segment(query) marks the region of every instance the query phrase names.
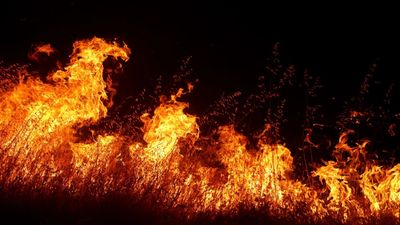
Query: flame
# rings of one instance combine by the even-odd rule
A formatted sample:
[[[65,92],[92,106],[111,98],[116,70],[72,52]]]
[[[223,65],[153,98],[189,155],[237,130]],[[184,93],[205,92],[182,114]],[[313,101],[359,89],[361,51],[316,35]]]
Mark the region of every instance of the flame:
[[[141,116],[141,120],[145,123],[143,128],[144,134],[143,138],[147,145],[144,151],[146,158],[153,161],[165,160],[176,148],[179,139],[191,134],[197,138],[199,134],[199,129],[196,121],[196,117],[190,115],[186,115],[183,110],[188,107],[188,104],[176,101],[176,97],[181,95],[184,89],[179,89],[177,94],[171,96],[171,100],[167,103],[163,103],[155,109],[153,118],[150,118],[148,113]]]
[[[55,51],[55,49],[49,44],[41,44],[43,45],[39,45],[34,48],[34,51],[28,54],[28,58],[33,61],[40,61],[40,56],[43,55],[49,56],[53,54]]]
[[[400,219],[400,164],[386,169],[367,159],[367,140],[351,147],[347,139],[354,131],[343,131],[333,152],[334,159],[312,171],[312,177],[320,181],[317,185],[296,179],[291,151],[282,144],[270,144],[266,142],[269,125],[265,124],[265,129],[258,137],[258,143],[250,148],[246,136],[236,131],[232,124],[218,127],[215,138],[201,136],[196,116],[184,112],[189,105],[178,100],[185,92],[182,88],[168,100],[163,100],[153,112],[143,114],[140,118],[143,123],[143,141],[132,140],[116,132],[99,135],[92,132],[92,140],[83,142],[76,131],[83,126],[93,124],[106,116],[112,100],[107,94],[111,89],[110,84],[111,80],[103,78],[103,62],[109,57],[125,61],[129,59],[130,49],[126,46],[96,38],[74,42],[69,66],[48,75],[46,81],[27,75],[20,76],[19,81],[10,88],[0,90],[0,146],[1,152],[0,183],[6,190],[18,187],[48,192],[67,191],[73,195],[87,194],[97,197],[111,192],[124,191],[138,198],[169,209],[179,210],[190,219],[200,213],[236,213],[243,208],[250,210],[254,209],[281,216],[289,214],[297,216],[300,208],[303,215],[317,222],[329,216],[341,222],[348,222],[354,217],[368,219],[374,216],[390,215]],[[44,45],[35,51],[50,54],[54,51],[50,45]],[[193,90],[193,85],[188,82],[188,91]],[[309,135],[305,139],[313,144]],[[361,115],[354,112],[353,117]],[[200,141],[207,140],[208,145]]]
[[[46,84],[37,78],[29,77],[20,80],[18,84],[10,91],[1,94],[2,99],[0,103],[1,113],[0,124],[1,136],[0,147],[5,154],[3,158],[4,166],[12,169],[11,175],[2,178],[9,182],[19,179],[30,181],[32,177],[32,171],[40,172],[46,166],[57,168],[57,162],[43,160],[58,151],[59,147],[74,140],[74,131],[73,126],[83,126],[79,125],[95,121],[106,116],[107,109],[102,102],[108,100],[105,89],[107,85],[103,78],[103,61],[109,56],[128,60],[129,50],[126,46],[121,47],[115,44],[110,44],[99,38],[94,38],[90,40],[79,41],[74,44],[74,49],[69,65],[64,69],[48,75]],[[49,174],[42,174],[43,180],[47,176],[55,176],[59,171],[50,168]]]

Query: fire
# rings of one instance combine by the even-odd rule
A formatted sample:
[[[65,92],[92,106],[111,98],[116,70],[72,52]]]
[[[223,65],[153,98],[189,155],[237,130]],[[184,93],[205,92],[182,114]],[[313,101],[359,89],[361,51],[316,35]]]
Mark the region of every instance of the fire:
[[[163,103],[154,110],[154,115],[151,119],[147,113],[140,117],[144,124],[143,130],[144,134],[143,138],[147,145],[144,153],[149,160],[156,161],[167,159],[176,148],[179,139],[184,137],[190,134],[197,138],[199,134],[199,129],[196,123],[196,117],[190,115],[186,115],[183,111],[188,105],[184,103],[176,101],[176,97],[180,96],[183,90],[184,89],[179,89],[178,93],[172,96],[170,101],[166,103]]]
[[[74,141],[74,131],[73,126],[80,126],[91,121],[96,121],[106,116],[107,110],[103,102],[108,100],[106,89],[107,84],[103,79],[103,61],[109,56],[128,60],[129,50],[126,46],[121,47],[98,38],[76,42],[70,63],[64,70],[59,70],[47,76],[48,82],[44,83],[40,79],[28,76],[21,80],[12,90],[2,93],[0,105],[1,111],[0,125],[1,135],[0,147],[3,152],[3,166],[8,170],[12,169],[11,174],[2,173],[2,178],[6,183],[21,180],[28,183],[35,179],[41,179],[46,180],[62,172],[57,170],[58,164],[57,160],[50,160],[62,147]],[[36,172],[40,174],[40,178],[31,175]]]
[[[214,138],[202,136],[196,117],[185,112],[189,105],[178,100],[185,93],[182,88],[168,99],[162,98],[159,106],[152,112],[141,115],[143,140],[133,140],[117,132],[109,132],[101,135],[90,129],[92,138],[89,142],[80,140],[77,129],[93,124],[105,117],[112,102],[107,91],[112,90],[109,78],[103,79],[104,68],[103,63],[109,56],[119,62],[129,60],[130,49],[126,46],[96,38],[75,42],[69,65],[62,69],[48,75],[45,82],[26,73],[19,74],[19,81],[0,91],[0,146],[1,152],[0,183],[6,190],[16,186],[24,190],[40,190],[44,193],[48,193],[66,190],[72,195],[88,194],[97,197],[112,192],[125,191],[138,198],[167,209],[180,211],[190,219],[201,213],[228,214],[237,213],[241,208],[265,211],[272,215],[284,216],[289,214],[300,217],[299,212],[317,222],[329,217],[345,223],[355,218],[369,219],[383,215],[400,218],[400,164],[387,169],[368,159],[366,149],[368,140],[351,147],[347,139],[354,131],[342,132],[333,154],[335,159],[315,168],[312,177],[320,182],[315,184],[308,183],[294,176],[294,160],[289,149],[281,144],[271,144],[266,141],[268,124],[260,134],[255,146],[249,147],[247,137],[236,131],[233,125],[224,125],[216,129]],[[37,48],[32,58],[36,59],[39,53],[51,54],[54,50],[49,44]],[[188,84],[189,91],[193,90],[193,84]],[[309,133],[307,137],[308,143],[312,143]],[[362,115],[354,112],[351,117]]]
[[[28,58],[33,61],[40,61],[40,55],[43,55],[41,54],[48,56],[52,55],[55,51],[55,49],[49,44],[41,44],[43,45],[39,45],[34,48],[34,51],[28,54]]]

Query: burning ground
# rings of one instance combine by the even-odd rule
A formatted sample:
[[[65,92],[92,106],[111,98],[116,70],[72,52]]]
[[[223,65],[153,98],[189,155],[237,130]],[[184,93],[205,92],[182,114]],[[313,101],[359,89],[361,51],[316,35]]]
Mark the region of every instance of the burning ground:
[[[305,113],[304,140],[299,149],[288,149],[280,132],[280,127],[283,123],[286,100],[282,98],[286,90],[293,87],[296,80],[294,67],[283,68],[275,61],[267,68],[273,78],[260,76],[257,90],[245,98],[241,92],[222,96],[205,115],[194,115],[188,112],[189,104],[183,100],[193,89],[196,82],[190,82],[185,71],[173,77],[183,85],[163,93],[158,84],[150,95],[145,91],[123,104],[131,114],[118,116],[118,107],[112,103],[116,91],[112,84],[113,76],[123,68],[123,63],[129,59],[131,52],[127,45],[96,38],[74,42],[69,64],[42,76],[33,74],[27,65],[1,66],[0,113],[0,184],[3,206],[10,205],[12,211],[28,209],[45,214],[51,212],[48,218],[59,217],[66,223],[85,223],[82,210],[88,214],[94,210],[99,218],[110,212],[116,219],[104,223],[121,222],[121,217],[129,218],[131,222],[143,219],[148,223],[256,223],[357,224],[400,223],[400,164],[379,160],[369,148],[371,141],[356,132],[362,126],[375,126],[374,121],[386,121],[383,132],[390,138],[396,138],[399,114],[384,111],[378,114],[372,109],[366,110],[354,102],[339,116],[334,129],[318,122],[318,105],[306,107]],[[238,118],[250,117],[261,107],[266,107],[264,125],[253,131]],[[304,72],[302,86],[311,102],[320,86],[317,79]],[[56,52],[49,45],[35,47],[29,58],[35,62]],[[366,77],[356,100],[360,102],[367,94],[372,72]],[[323,129],[332,129],[336,131],[336,140],[328,141],[319,138]],[[318,160],[316,151],[332,153],[328,160]],[[391,85],[386,93],[385,104],[390,104]],[[47,223],[43,216],[38,216],[41,223]],[[188,69],[185,61],[182,70]]]

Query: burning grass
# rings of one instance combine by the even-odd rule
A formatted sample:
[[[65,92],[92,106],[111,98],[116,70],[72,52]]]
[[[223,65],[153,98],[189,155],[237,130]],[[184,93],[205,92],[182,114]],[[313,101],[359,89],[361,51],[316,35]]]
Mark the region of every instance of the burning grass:
[[[261,224],[267,223],[370,224],[387,222],[400,223],[400,164],[382,162],[374,158],[374,152],[368,150],[369,143],[375,141],[358,138],[360,127],[365,126],[374,129],[379,125],[385,127],[389,138],[397,136],[398,114],[364,105],[375,65],[362,84],[359,96],[346,105],[335,124],[325,123],[317,94],[321,88],[320,81],[306,72],[300,77],[293,66],[284,67],[279,60],[278,45],[274,49],[272,58],[268,63],[266,75],[260,76],[254,92],[248,95],[238,92],[222,96],[202,116],[188,113],[189,104],[180,100],[194,89],[190,81],[189,57],[174,77],[170,90],[163,90],[162,79],[159,80],[153,91],[143,91],[137,96],[129,98],[119,106],[113,106],[112,98],[116,91],[112,85],[112,76],[129,58],[130,50],[127,46],[97,38],[75,42],[70,62],[65,68],[49,73],[45,79],[31,75],[26,67],[2,67],[0,97],[0,147],[1,151],[0,184],[4,204],[26,205],[31,209],[46,202],[50,207],[38,214],[47,219],[48,209],[68,223],[85,222],[69,218],[82,218],[81,211],[102,219],[127,217],[129,222],[141,220],[153,223],[248,223]],[[282,130],[287,120],[285,115],[292,98],[289,93],[294,89],[303,93],[305,107],[299,149],[288,149]],[[55,51],[47,44],[44,52],[39,48],[31,54],[38,61],[43,54],[49,55]],[[319,162],[316,154],[322,151],[333,153],[326,161]],[[391,85],[386,93],[384,106],[390,105],[390,93],[394,90]],[[249,122],[260,115],[265,118],[262,126]],[[332,130],[341,135],[336,139],[322,137]],[[104,68],[104,60],[112,58],[110,68]]]

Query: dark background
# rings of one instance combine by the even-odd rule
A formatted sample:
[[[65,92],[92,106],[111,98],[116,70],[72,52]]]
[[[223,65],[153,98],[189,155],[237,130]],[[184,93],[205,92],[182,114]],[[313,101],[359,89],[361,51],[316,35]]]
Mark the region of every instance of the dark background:
[[[396,77],[399,46],[399,17],[393,6],[367,5],[294,5],[290,4],[284,5],[232,3],[178,3],[169,1],[166,3],[152,2],[145,4],[135,1],[30,1],[1,2],[1,27],[0,58],[8,62],[20,62],[27,59],[26,54],[34,43],[52,43],[64,56],[69,54],[74,40],[96,36],[108,38],[117,38],[126,42],[133,51],[133,56],[128,66],[133,73],[129,75],[133,86],[147,77],[170,74],[176,69],[183,58],[192,55],[195,71],[203,84],[209,89],[217,84],[225,88],[248,85],[251,77],[255,77],[260,74],[275,42],[280,42],[286,64],[295,64],[299,70],[306,68],[314,75],[320,76],[334,87],[344,91],[354,85],[348,83],[357,82],[366,72],[371,63],[379,62],[382,79],[391,80]]]

